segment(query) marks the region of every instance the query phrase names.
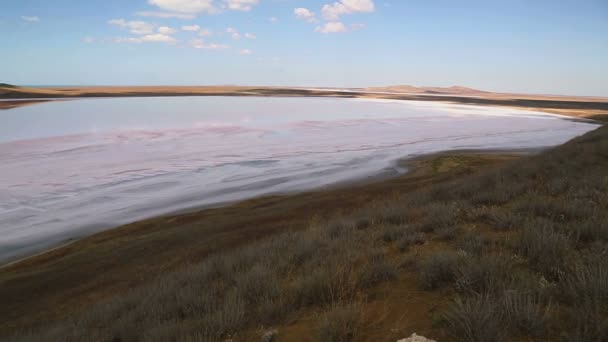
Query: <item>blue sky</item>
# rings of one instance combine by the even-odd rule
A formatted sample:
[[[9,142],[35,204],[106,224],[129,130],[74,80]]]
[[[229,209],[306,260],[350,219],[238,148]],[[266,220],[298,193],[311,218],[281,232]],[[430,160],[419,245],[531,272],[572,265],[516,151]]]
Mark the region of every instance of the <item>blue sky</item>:
[[[220,84],[329,86],[371,86],[397,84],[424,86],[442,86],[461,85],[495,91],[608,96],[608,1],[512,0],[508,1],[398,0],[43,0],[2,0],[0,4],[0,82],[30,85],[41,84],[73,85]]]

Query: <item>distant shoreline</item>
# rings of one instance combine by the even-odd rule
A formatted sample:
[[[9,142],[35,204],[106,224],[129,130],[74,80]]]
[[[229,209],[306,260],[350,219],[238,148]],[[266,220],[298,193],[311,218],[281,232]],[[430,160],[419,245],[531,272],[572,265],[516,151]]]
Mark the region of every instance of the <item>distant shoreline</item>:
[[[33,88],[9,87],[0,87],[0,109],[7,109],[60,99],[134,97],[238,96],[287,97],[323,97],[346,98],[363,98],[397,100],[433,101],[475,105],[498,106],[537,111],[608,122],[608,98],[546,95],[507,94],[479,91],[472,89],[455,87],[451,88],[414,88],[416,92],[401,92],[390,87],[381,88],[349,89],[281,87],[212,86],[138,86],[134,87],[112,86],[96,87],[84,87]]]

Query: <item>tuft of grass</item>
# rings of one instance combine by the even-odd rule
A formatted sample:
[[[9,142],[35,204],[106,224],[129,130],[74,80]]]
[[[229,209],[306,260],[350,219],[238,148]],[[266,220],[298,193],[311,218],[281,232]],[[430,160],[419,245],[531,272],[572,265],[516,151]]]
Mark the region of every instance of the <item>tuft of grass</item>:
[[[418,267],[419,275],[418,279],[421,287],[426,290],[432,290],[441,286],[454,280],[456,276],[458,267],[461,262],[461,258],[457,253],[449,251],[441,251],[431,255],[419,262]]]
[[[459,208],[456,203],[449,204],[447,203],[438,203],[434,202],[424,207],[426,216],[420,226],[422,231],[428,233],[433,232],[436,230],[452,226],[458,223]]]
[[[399,239],[403,236],[404,236],[406,231],[407,227],[406,227],[402,225],[385,225],[381,228],[382,230],[382,240],[387,243],[393,242]]]
[[[524,221],[524,217],[512,210],[508,210],[500,209],[496,207],[483,207],[478,210],[477,214],[477,218],[490,225],[495,229],[500,231],[509,230],[519,227]]]
[[[457,291],[470,294],[473,293],[502,293],[509,284],[513,270],[513,266],[509,259],[499,256],[493,256],[491,255],[480,258],[476,257],[467,257],[462,259],[457,268],[455,279],[455,287]]]
[[[440,228],[435,231],[438,240],[443,241],[451,241],[455,239],[458,236],[462,229],[458,226],[445,226],[447,227]]]
[[[415,231],[409,231],[403,236],[401,238],[398,243],[398,249],[402,252],[407,252],[411,246],[416,245],[422,245],[426,242],[426,238],[424,233]]]
[[[535,295],[523,292],[515,291],[507,291],[504,296],[502,301],[503,311],[506,318],[505,321],[516,331],[521,335],[526,336],[540,336],[544,334],[549,320],[550,306],[543,307],[539,297]]]
[[[372,256],[362,270],[359,279],[359,286],[362,288],[368,288],[383,282],[393,280],[397,278],[397,270],[396,266],[385,258],[383,254],[377,254],[379,255]]]
[[[488,241],[486,238],[477,232],[472,231],[468,231],[459,239],[458,244],[459,249],[467,253],[468,254],[476,256],[480,256],[486,248]]]
[[[361,316],[359,304],[348,304],[346,305],[338,305],[333,307],[319,318],[317,329],[317,333],[316,340],[322,342],[346,342],[357,341],[360,329],[361,329]]]
[[[497,342],[504,341],[506,337],[506,329],[503,322],[504,316],[502,309],[501,302],[492,296],[485,294],[480,294],[464,298],[458,297],[448,308],[442,317],[448,331],[454,340],[470,342],[486,342],[490,341]]]
[[[558,279],[562,274],[565,261],[570,249],[569,239],[566,236],[556,231],[549,223],[542,221],[533,221],[527,223],[522,230],[516,243],[518,252],[527,257],[531,265],[550,279]]]

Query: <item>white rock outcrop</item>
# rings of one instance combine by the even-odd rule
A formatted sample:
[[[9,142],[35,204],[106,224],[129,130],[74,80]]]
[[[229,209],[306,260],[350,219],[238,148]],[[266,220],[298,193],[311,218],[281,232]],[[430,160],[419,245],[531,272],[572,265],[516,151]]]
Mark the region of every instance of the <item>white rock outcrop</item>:
[[[399,342],[437,342],[434,340],[432,340],[416,334],[417,333],[413,333],[410,337],[396,341]]]

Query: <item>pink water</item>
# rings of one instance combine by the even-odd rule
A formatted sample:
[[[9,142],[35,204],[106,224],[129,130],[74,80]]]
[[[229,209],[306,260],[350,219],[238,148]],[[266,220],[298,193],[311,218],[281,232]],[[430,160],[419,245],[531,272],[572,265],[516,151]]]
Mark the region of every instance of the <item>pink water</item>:
[[[54,102],[18,108],[1,112],[0,143],[0,263],[28,255],[63,242],[125,223],[183,209],[244,199],[263,194],[311,189],[384,172],[401,172],[394,164],[398,158],[451,149],[537,148],[560,144],[597,126],[592,124],[572,121],[558,116],[499,108],[405,101],[385,101],[315,98],[284,98],[186,97],[167,98],[92,99]]]

